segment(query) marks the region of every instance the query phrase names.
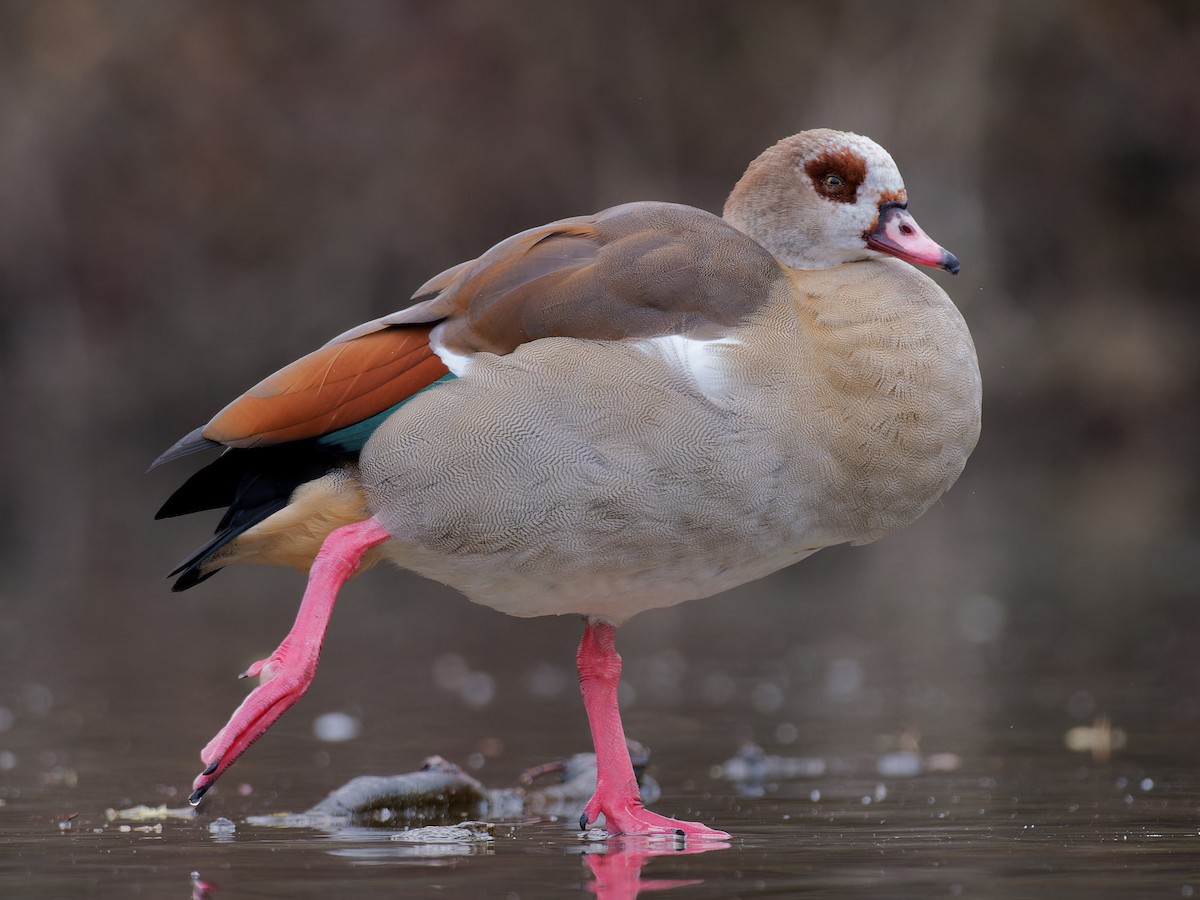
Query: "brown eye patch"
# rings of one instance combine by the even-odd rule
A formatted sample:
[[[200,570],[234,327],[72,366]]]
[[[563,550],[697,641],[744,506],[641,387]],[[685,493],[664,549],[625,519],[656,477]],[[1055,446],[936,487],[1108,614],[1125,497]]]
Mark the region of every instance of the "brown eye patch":
[[[859,155],[849,150],[839,150],[826,152],[808,161],[804,168],[806,173],[811,179],[815,189],[820,195],[837,202],[855,203],[857,199],[857,190],[866,178],[866,161]]]

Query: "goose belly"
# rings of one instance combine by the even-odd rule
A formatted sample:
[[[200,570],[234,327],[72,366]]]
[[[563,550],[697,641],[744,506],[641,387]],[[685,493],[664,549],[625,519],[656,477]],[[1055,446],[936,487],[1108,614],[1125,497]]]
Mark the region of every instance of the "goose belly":
[[[466,376],[417,398],[383,425],[365,448],[360,466],[370,508],[395,538],[381,549],[396,563],[461,590],[475,601],[515,615],[584,613],[620,622],[639,611],[708,596],[770,573],[845,537],[827,532],[816,517],[811,490],[775,429],[730,403],[716,403],[683,371],[637,345],[546,339],[503,357],[479,356]],[[570,378],[547,380],[546,371],[570,371]]]

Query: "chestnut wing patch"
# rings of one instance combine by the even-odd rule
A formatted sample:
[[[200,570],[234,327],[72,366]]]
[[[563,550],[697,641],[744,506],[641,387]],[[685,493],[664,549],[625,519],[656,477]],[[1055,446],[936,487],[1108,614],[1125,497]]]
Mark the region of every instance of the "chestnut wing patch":
[[[352,339],[324,346],[271,375],[220,411],[200,432],[204,438],[231,447],[253,447],[319,437],[362,422],[398,404],[449,373],[429,346],[429,324],[385,328]]]

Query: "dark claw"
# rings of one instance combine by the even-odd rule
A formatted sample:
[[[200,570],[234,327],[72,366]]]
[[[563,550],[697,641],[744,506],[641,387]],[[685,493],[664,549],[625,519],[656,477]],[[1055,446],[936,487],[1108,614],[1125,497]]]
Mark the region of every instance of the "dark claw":
[[[579,825],[581,831],[586,831],[588,827],[588,820],[586,812],[580,816]]]
[[[204,776],[208,776],[214,774],[219,766],[222,759],[218,758],[205,769],[201,774]]]
[[[194,807],[199,805],[202,798],[209,789],[210,785],[205,785],[196,789],[189,797],[189,804]]]

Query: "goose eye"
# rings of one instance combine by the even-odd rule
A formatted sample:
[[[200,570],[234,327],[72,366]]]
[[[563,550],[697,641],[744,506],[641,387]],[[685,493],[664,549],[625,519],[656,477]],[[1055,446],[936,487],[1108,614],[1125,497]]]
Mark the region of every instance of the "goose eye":
[[[826,188],[833,190],[839,190],[844,187],[845,182],[840,176],[831,173],[825,175],[823,178],[823,182]]]

